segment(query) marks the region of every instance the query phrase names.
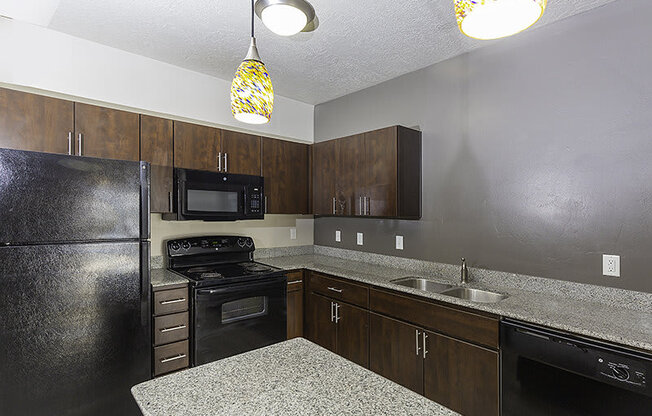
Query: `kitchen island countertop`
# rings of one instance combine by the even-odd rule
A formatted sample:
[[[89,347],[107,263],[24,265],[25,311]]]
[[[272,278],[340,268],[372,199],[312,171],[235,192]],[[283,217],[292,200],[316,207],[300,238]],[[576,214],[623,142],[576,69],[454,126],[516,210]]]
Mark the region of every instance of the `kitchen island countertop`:
[[[145,416],[239,415],[416,415],[451,416],[458,414],[327,350],[301,337],[165,376],[136,385],[131,391]]]

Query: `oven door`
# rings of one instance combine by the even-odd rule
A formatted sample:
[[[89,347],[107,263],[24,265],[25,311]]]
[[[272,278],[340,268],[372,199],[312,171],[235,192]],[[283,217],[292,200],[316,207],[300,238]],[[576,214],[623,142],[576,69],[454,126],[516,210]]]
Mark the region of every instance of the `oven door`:
[[[212,183],[206,182],[184,181],[180,181],[178,193],[181,199],[181,207],[180,218],[185,219],[212,220],[235,220],[244,216],[245,194],[246,187],[240,184],[222,183],[216,182]]]
[[[193,354],[192,359],[193,365],[199,365],[231,356],[286,340],[286,277],[283,275],[269,279],[239,284],[209,288],[195,289],[194,296]]]

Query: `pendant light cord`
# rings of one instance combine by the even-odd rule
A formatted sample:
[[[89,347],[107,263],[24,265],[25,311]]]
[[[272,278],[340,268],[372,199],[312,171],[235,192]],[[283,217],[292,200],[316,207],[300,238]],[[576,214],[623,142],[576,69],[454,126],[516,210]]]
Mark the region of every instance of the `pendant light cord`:
[[[252,0],[251,3],[251,37],[254,38],[254,14],[255,0]]]

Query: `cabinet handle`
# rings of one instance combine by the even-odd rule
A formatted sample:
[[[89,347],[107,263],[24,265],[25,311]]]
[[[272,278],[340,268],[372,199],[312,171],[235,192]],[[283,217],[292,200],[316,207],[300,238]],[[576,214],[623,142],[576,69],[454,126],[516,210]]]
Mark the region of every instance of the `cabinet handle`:
[[[184,329],[188,326],[181,324],[183,325],[173,326],[175,327],[164,328],[160,329],[161,334],[162,333],[165,333],[178,330]]]
[[[228,154],[226,153],[224,153],[224,172],[228,172]]]
[[[293,284],[302,283],[302,280],[294,280],[296,281],[291,281],[287,283],[288,285]]]
[[[327,289],[334,292],[341,293],[344,291],[342,289],[338,289],[333,287],[328,287]]]
[[[416,330],[415,333],[415,339],[416,351],[416,355],[419,356],[420,351],[419,340],[420,342],[419,336],[420,338],[420,334],[419,330]]]
[[[358,215],[363,215],[363,197],[359,197],[359,210],[360,214]]]
[[[178,355],[171,357],[159,359],[161,363],[165,363],[177,360],[182,359],[186,357],[186,354],[178,354]]]
[[[332,199],[332,212],[335,216],[336,212],[336,199],[334,196]]]
[[[264,196],[264,214],[267,214],[267,200],[268,200],[267,196]]]
[[[331,302],[331,322],[334,322],[334,302]]]
[[[429,352],[427,349],[427,344],[426,344],[428,336],[425,331],[422,333],[423,345],[423,358],[425,359],[428,352]]]
[[[221,171],[222,167],[221,169],[222,153],[223,152],[219,152],[218,155],[218,171]]]
[[[339,315],[339,311],[340,305],[337,303],[335,303],[335,323],[338,323],[340,319]]]
[[[364,197],[365,203],[365,215],[370,215],[370,198],[368,197]]]
[[[161,305],[165,305],[178,303],[183,302],[187,299],[184,298],[179,298],[177,299],[161,301],[159,302]]]
[[[169,198],[168,197],[169,207],[169,212],[173,212],[173,201],[172,192],[168,192]]]
[[[68,155],[72,155],[72,132],[68,132]]]
[[[82,133],[79,133],[78,136],[78,155],[81,156],[82,156]]]

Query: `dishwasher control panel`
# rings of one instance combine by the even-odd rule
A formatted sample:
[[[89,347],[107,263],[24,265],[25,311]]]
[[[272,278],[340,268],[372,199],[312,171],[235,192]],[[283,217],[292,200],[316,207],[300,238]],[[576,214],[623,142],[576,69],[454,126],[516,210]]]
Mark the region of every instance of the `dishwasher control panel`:
[[[635,364],[622,360],[616,361],[611,358],[613,357],[602,356],[597,357],[597,369],[599,374],[604,377],[627,384],[645,389],[646,385],[646,369]]]

